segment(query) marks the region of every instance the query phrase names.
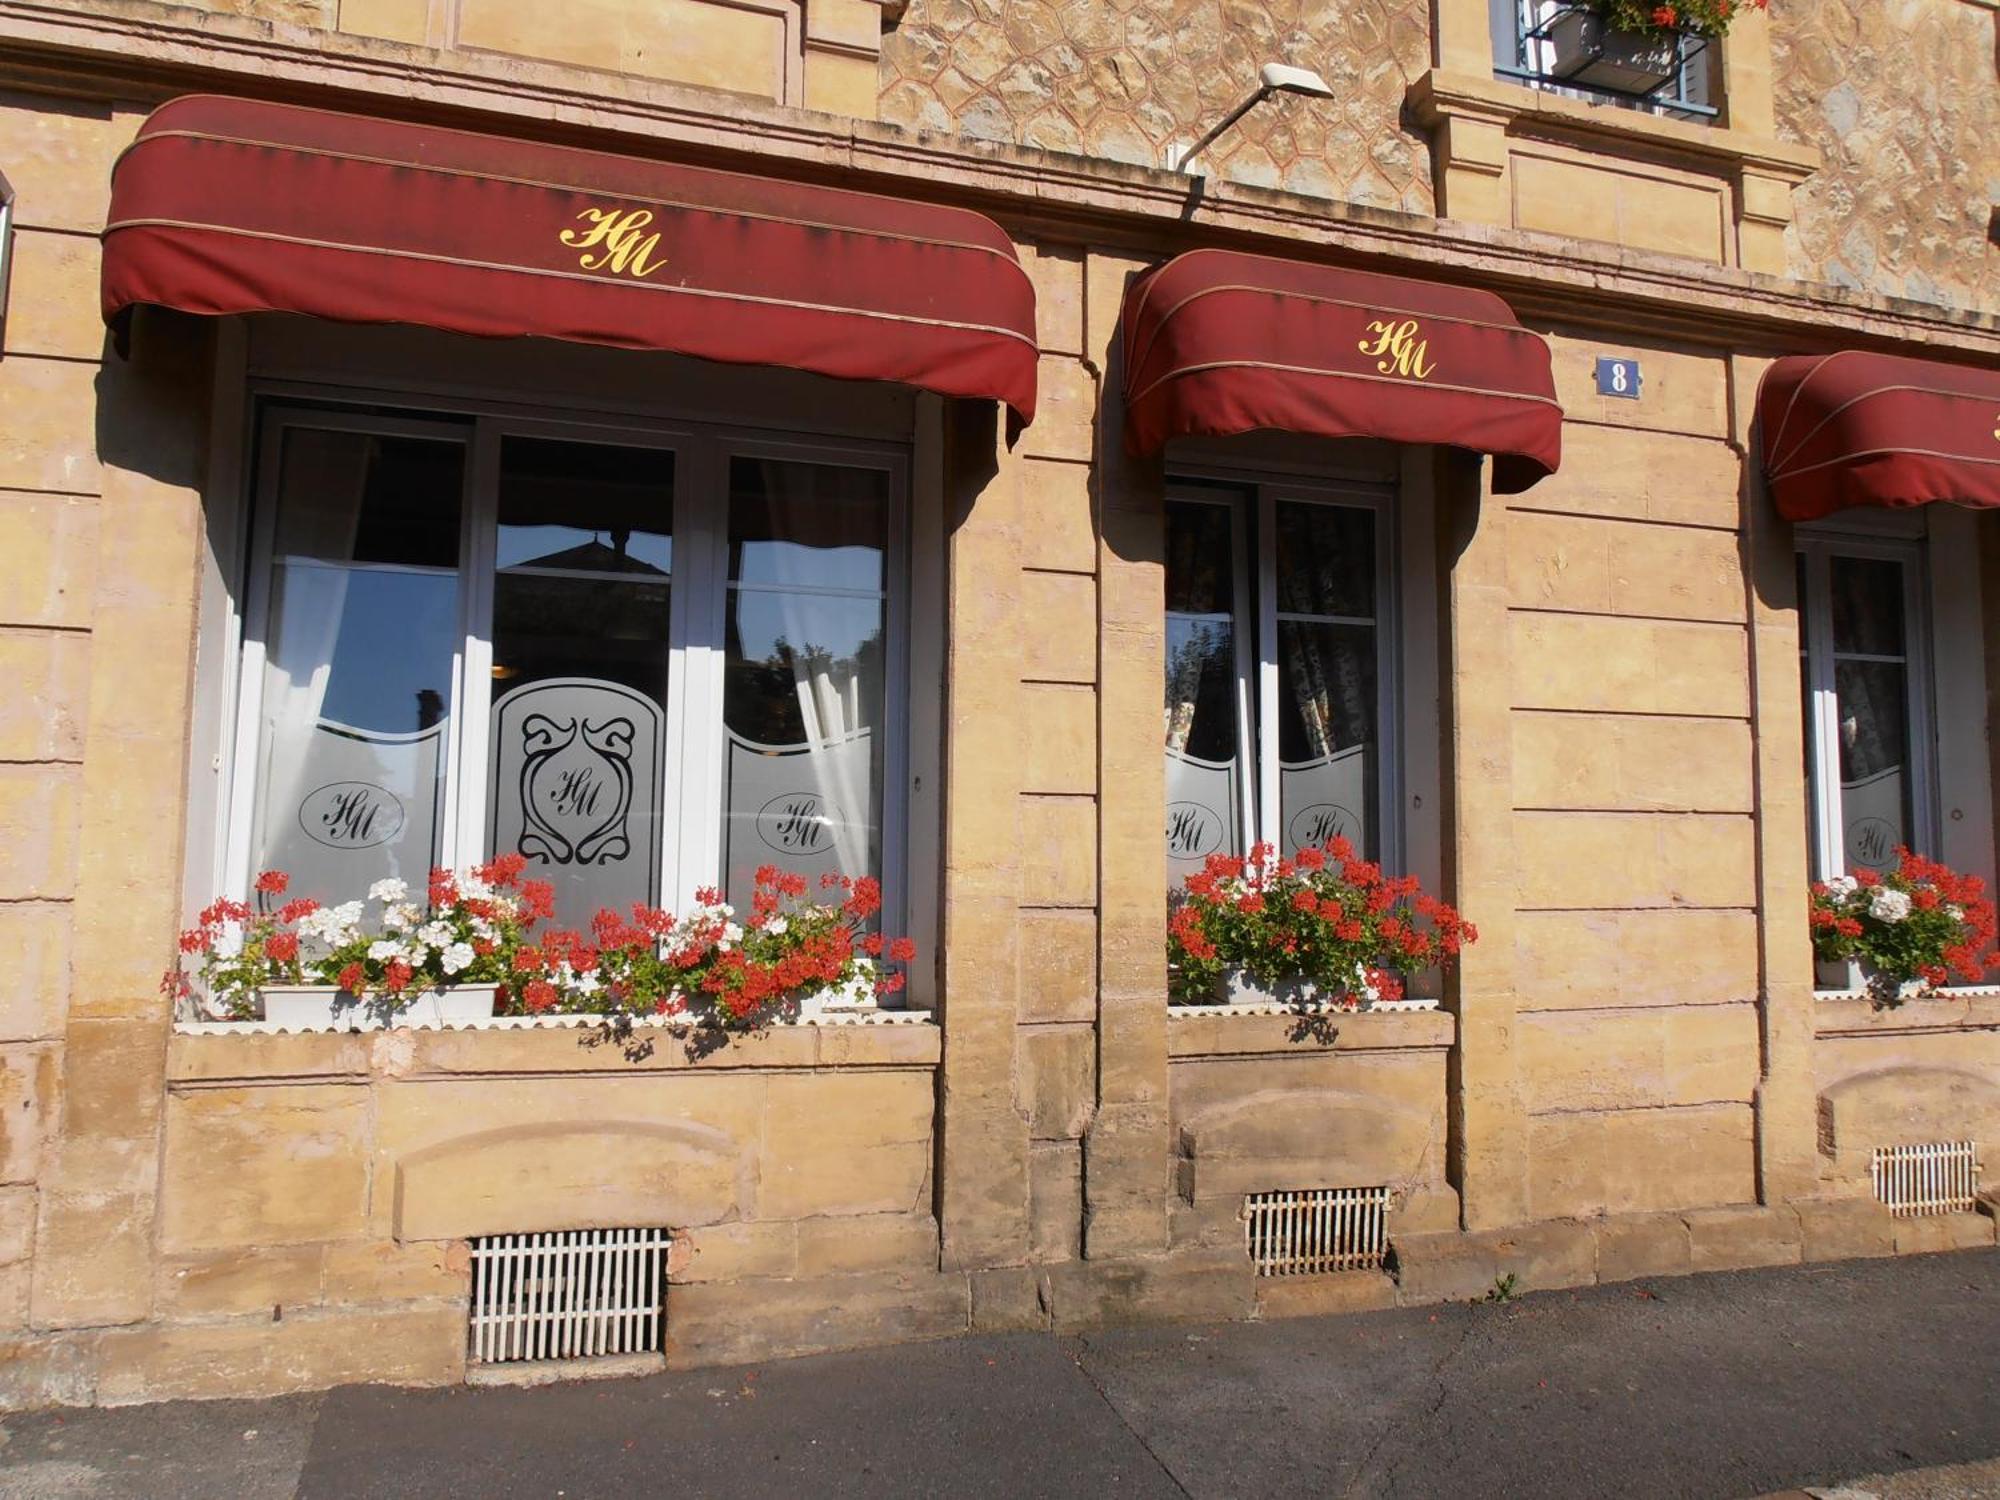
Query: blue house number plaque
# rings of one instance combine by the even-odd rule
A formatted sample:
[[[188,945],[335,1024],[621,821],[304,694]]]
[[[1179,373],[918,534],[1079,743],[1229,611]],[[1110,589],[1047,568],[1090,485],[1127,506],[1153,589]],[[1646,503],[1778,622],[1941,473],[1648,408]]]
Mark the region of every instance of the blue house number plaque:
[[[1641,370],[1637,360],[1601,356],[1595,361],[1596,389],[1599,395],[1637,400],[1640,396]]]

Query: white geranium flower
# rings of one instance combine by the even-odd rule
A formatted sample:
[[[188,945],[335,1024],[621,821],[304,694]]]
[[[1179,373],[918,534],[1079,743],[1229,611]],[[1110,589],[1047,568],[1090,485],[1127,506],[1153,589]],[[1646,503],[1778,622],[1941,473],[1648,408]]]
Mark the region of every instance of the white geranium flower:
[[[1911,909],[1911,899],[1907,894],[1884,886],[1878,886],[1871,891],[1868,902],[1868,913],[1879,920],[1888,923],[1899,923],[1909,916]]]
[[[416,937],[429,947],[442,949],[454,943],[456,935],[452,928],[446,923],[434,920],[418,927]]]
[[[767,934],[774,936],[782,936],[788,929],[788,921],[786,917],[780,915],[772,917],[765,925],[764,930]]]
[[[602,987],[602,983],[597,973],[591,972],[582,974],[573,974],[568,981],[568,987],[582,995],[595,995]]]
[[[455,942],[443,947],[440,957],[440,963],[445,975],[456,975],[470,966],[475,958],[475,951],[469,943]]]
[[[480,940],[489,942],[496,941],[498,936],[498,931],[492,922],[480,917],[473,917],[470,924],[475,937]]]
[[[391,939],[378,939],[370,944],[367,955],[371,960],[385,962],[408,958],[408,949],[402,941]]]
[[[369,887],[368,895],[370,899],[392,904],[404,901],[408,894],[409,888],[406,882],[398,878],[385,878],[375,882]]]
[[[391,905],[385,908],[382,919],[385,929],[407,931],[416,927],[422,918],[422,912],[413,905],[404,903]]]
[[[458,877],[456,882],[462,896],[469,899],[487,899],[492,897],[493,889],[490,884],[476,873],[469,870]]]
[[[337,946],[340,941],[338,936],[341,926],[336,910],[329,908],[322,908],[302,916],[297,925],[298,934],[303,939],[315,941],[330,946]]]
[[[1947,904],[1942,908],[1947,917],[1954,921],[1963,921],[1965,914],[1964,909],[1956,904]]]
[[[1859,883],[1854,877],[1847,875],[1840,875],[1828,879],[1825,883],[1829,894],[1834,897],[1843,899],[1854,894],[1859,888]]]

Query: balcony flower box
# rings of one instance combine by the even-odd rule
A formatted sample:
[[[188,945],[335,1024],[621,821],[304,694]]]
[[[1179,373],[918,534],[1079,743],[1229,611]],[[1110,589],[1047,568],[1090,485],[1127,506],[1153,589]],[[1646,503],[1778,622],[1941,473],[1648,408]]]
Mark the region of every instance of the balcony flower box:
[[[1622,30],[1597,11],[1577,8],[1563,13],[1552,23],[1547,33],[1552,53],[1550,74],[1557,79],[1628,95],[1648,95],[1673,80],[1681,65],[1680,34],[1670,30]]]

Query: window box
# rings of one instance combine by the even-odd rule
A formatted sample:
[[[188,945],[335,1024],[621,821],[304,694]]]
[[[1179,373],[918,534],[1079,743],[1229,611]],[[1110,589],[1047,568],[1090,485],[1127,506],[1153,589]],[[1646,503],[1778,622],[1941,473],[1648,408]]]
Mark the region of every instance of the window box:
[[[396,1004],[383,999],[361,999],[335,986],[269,986],[260,991],[264,1021],[288,1031],[369,1031],[399,1028],[434,1029],[459,1026],[494,1017],[498,986],[489,984],[447,986],[415,992]]]
[[[1648,95],[1674,80],[1681,67],[1680,37],[1674,32],[1644,33],[1619,30],[1609,26],[1601,15],[1587,10],[1570,10],[1549,23],[1550,73],[1555,78],[1623,94]]]

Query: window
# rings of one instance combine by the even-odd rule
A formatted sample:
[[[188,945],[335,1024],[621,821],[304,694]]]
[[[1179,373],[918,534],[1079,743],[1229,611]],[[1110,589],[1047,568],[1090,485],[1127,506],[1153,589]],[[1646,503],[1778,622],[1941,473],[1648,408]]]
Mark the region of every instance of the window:
[[[1811,800],[1814,876],[1822,879],[1863,868],[1880,871],[1893,867],[1899,845],[1935,856],[1937,839],[1922,559],[1919,542],[1802,533],[1798,551],[1806,767]]]
[[[556,887],[558,921],[582,926],[600,906],[680,905],[711,883],[745,906],[759,865],[879,877],[895,922],[903,889],[903,775],[905,453],[892,445],[776,440],[719,429],[590,429],[489,417],[422,417],[274,406],[263,415],[244,615],[227,877],[240,892],[256,869],[286,868],[299,894],[346,900],[389,875],[420,884],[428,870],[518,849]]]
[[[1167,503],[1165,732],[1168,866],[1174,886],[1213,853],[1241,854],[1257,841],[1270,841],[1286,855],[1341,834],[1371,858],[1399,861],[1394,616],[1387,487],[1317,488],[1295,483],[1229,484],[1189,479],[1170,483]]]
[[[1577,46],[1586,16],[1580,7],[1565,0],[1488,0],[1496,76],[1536,87],[1566,92],[1574,96],[1686,119],[1714,119],[1718,114],[1720,44],[1710,39],[1681,35],[1652,55],[1623,59],[1609,46],[1603,58],[1593,58]],[[1664,64],[1668,77],[1646,71],[1657,61]]]

